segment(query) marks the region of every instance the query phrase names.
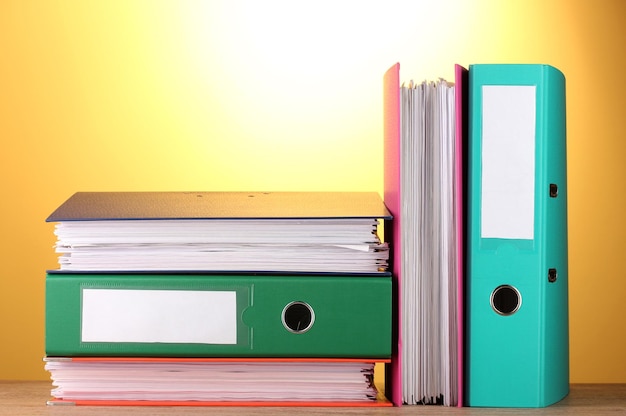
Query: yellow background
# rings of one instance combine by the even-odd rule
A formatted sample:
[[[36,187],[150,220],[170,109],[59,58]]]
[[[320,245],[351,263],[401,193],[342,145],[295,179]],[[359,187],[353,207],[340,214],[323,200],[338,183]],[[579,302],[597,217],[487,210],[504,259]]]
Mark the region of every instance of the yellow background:
[[[44,289],[44,270],[55,267],[53,226],[43,220],[74,191],[149,190],[382,191],[382,75],[394,62],[401,62],[403,79],[453,78],[453,64],[514,62],[553,64],[565,73],[567,81],[570,266],[571,382],[626,382],[625,243],[625,122],[626,2],[619,0],[563,0],[303,1],[5,0],[0,3],[0,245],[0,379],[43,379]]]

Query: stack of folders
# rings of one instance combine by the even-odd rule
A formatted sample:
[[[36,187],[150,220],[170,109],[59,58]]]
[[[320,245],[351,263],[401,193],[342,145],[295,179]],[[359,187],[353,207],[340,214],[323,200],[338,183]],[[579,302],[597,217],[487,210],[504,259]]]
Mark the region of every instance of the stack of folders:
[[[392,218],[377,193],[109,192],[79,192],[70,197],[46,220],[55,223],[60,267],[46,274],[46,367],[54,385],[50,404],[101,405],[390,406],[373,381],[375,364],[390,362],[392,330],[392,279],[387,267],[390,247],[378,238],[378,223]]]
[[[395,348],[386,388],[394,404],[440,404],[450,406],[514,407],[543,407],[561,400],[568,392],[567,224],[565,121],[565,77],[556,67],[540,64],[477,64],[466,69],[455,65],[455,80],[401,84],[398,63],[384,75],[385,141],[385,201],[394,219],[386,240],[392,242],[391,262],[398,292]]]

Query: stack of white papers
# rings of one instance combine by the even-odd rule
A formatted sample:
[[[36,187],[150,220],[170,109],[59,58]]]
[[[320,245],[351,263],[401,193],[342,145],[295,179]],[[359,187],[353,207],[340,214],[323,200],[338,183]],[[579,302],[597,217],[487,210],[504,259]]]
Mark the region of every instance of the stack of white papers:
[[[287,360],[269,359],[265,360],[201,359],[81,359],[46,358],[46,370],[50,371],[53,383],[52,395],[56,400],[81,402],[99,401],[120,402],[124,401],[165,402],[297,402],[370,402],[376,400],[378,393],[373,382],[374,363],[354,360]]]
[[[455,155],[455,110],[454,87],[441,80],[401,88],[401,149],[402,183],[411,189],[403,189],[401,202],[403,223],[402,241],[403,253],[401,279],[402,328],[403,396],[408,404],[437,403],[448,405],[455,403],[458,396],[456,375],[457,361],[457,281],[459,274],[457,256],[457,239],[459,235],[456,218],[455,159],[461,155]]]
[[[349,218],[335,219],[321,218],[317,219],[255,219],[131,220],[82,221],[64,221],[56,224],[55,234],[57,238],[56,251],[60,254],[59,263],[61,271],[186,271],[321,272],[344,273],[377,273],[386,271],[389,254],[388,245],[381,242],[377,234],[378,220],[369,218]]]

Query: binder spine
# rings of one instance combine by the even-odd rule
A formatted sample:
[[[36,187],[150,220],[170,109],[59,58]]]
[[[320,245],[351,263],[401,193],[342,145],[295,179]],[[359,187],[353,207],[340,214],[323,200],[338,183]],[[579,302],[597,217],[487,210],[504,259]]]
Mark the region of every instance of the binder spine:
[[[555,402],[567,395],[569,388],[569,367],[568,270],[567,173],[566,116],[566,98],[565,77],[555,68],[546,65],[544,72],[545,100],[543,114],[546,118],[543,130],[545,134],[543,148],[545,155],[543,159],[545,176],[542,184],[544,196],[542,210],[545,214],[545,243],[543,247],[543,283],[546,301],[542,336],[545,341],[542,345],[545,350],[540,353],[544,358],[542,378],[544,381],[542,402],[547,405]]]
[[[467,302],[468,366],[467,404],[473,406],[526,407],[543,407],[560,400],[568,393],[567,200],[565,125],[565,78],[557,69],[546,65],[475,65],[470,67],[470,154],[468,268]],[[499,107],[509,106],[509,110],[489,106],[487,94],[502,87]],[[499,123],[506,130],[497,130],[495,137],[489,137],[490,123]],[[497,158],[512,159],[492,170],[490,163],[498,163]],[[499,182],[498,174],[509,175],[508,182]],[[526,136],[519,131],[533,125]],[[488,181],[496,179],[496,187]],[[496,115],[484,113],[492,110]]]
[[[367,276],[358,277],[338,276],[200,275],[68,274],[57,273],[46,276],[46,352],[47,356],[224,357],[268,357],[389,358],[391,354],[391,279],[387,277]]]

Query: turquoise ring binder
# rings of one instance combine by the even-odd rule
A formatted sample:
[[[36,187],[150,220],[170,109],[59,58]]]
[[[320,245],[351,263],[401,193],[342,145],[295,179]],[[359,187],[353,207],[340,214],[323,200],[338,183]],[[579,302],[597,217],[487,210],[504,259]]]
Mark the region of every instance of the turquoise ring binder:
[[[555,403],[567,395],[569,390],[567,208],[565,78],[560,71],[548,65],[470,65],[469,76],[470,111],[468,219],[467,322],[467,405],[490,407],[542,407]]]

